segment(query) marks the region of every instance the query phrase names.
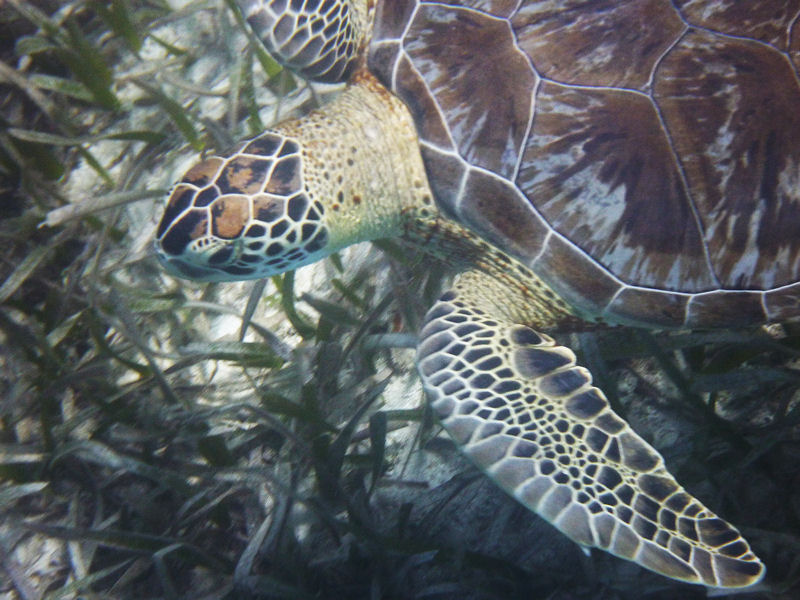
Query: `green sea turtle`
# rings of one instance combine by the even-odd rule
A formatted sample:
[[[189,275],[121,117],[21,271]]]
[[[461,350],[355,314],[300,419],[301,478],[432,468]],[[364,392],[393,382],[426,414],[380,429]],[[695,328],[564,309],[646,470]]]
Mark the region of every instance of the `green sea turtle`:
[[[359,241],[396,236],[448,261],[459,273],[452,288],[431,308],[419,336],[417,366],[437,415],[463,451],[499,486],[584,547],[598,547],[672,578],[718,587],[744,587],[760,580],[765,568],[736,530],[677,485],[658,454],[615,413],[573,353],[544,333],[595,322],[664,328],[745,325],[793,319],[800,315],[800,55],[799,1],[661,0],[594,1],[472,0],[243,0],[241,11],[275,57],[311,80],[349,83],[346,90],[325,108],[279,126],[191,169],[172,191],[157,233],[157,252],[166,268],[177,275],[210,282],[261,278],[299,267]]]

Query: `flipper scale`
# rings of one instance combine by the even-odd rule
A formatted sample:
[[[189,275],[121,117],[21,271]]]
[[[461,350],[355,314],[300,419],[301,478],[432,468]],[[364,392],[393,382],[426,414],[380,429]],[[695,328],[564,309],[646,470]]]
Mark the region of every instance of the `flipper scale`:
[[[481,296],[471,293],[481,275],[469,274],[469,282],[456,286],[430,310],[420,337],[418,364],[427,391],[442,422],[467,455],[502,488],[579,544],[603,549],[670,577],[714,587],[742,587],[759,581],[765,569],[738,532],[682,489],[666,469],[662,457],[612,411],[602,391],[592,385],[590,372],[576,364],[575,354],[546,335],[511,319],[500,319],[481,304]]]

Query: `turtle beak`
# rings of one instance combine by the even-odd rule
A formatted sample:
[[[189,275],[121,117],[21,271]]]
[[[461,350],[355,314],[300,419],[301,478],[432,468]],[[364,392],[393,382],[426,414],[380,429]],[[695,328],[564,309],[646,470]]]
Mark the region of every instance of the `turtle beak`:
[[[198,281],[211,282],[236,280],[236,278],[226,273],[225,267],[234,263],[239,257],[241,244],[231,241],[216,244],[200,252],[196,251],[189,253],[185,250],[181,255],[175,256],[165,251],[157,239],[155,245],[155,253],[162,267],[170,274],[177,277]]]

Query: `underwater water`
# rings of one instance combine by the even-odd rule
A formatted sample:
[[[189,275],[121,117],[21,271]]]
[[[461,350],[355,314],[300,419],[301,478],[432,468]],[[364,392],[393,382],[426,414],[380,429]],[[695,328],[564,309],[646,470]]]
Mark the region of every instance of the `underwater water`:
[[[230,146],[274,122],[326,102],[338,89],[309,85],[285,72],[250,43],[246,29],[228,2],[14,2],[0,4],[0,230],[6,242],[0,284],[0,592],[10,598],[71,597],[158,598],[439,598],[662,599],[706,597],[703,589],[672,581],[595,550],[590,555],[500,491],[461,455],[430,413],[414,368],[413,339],[427,308],[449,283],[447,267],[389,241],[355,247],[320,263],[260,284],[194,284],[162,272],[152,252],[152,239],[168,188],[205,152]],[[661,452],[677,481],[742,532],[769,570],[763,587],[742,598],[797,598],[800,545],[800,327],[780,326],[707,332],[649,332],[627,329],[564,335],[620,413]]]

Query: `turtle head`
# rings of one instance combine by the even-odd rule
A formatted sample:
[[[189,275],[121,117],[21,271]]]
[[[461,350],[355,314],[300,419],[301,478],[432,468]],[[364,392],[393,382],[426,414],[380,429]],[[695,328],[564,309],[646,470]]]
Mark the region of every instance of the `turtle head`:
[[[240,146],[228,157],[213,156],[192,168],[172,190],[156,234],[156,252],[163,265],[171,274],[202,281],[230,281],[268,277],[314,262],[332,252],[323,204],[312,197],[304,182],[301,146],[295,138],[276,132],[268,132]]]

